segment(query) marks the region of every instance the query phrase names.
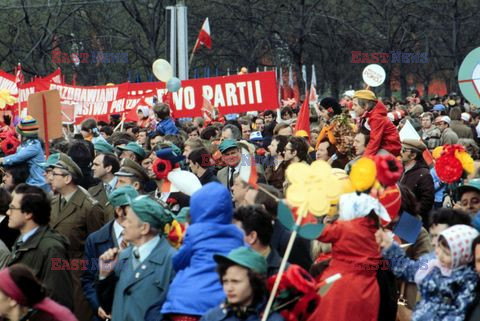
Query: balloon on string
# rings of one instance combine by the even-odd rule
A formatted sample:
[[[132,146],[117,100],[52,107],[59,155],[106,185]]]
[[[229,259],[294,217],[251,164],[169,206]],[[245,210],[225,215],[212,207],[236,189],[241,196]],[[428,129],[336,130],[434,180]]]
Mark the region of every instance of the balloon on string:
[[[173,69],[169,62],[163,59],[158,59],[156,60],[155,60],[152,66],[153,73],[157,79],[164,82],[168,82],[173,76]]]
[[[176,77],[172,77],[172,78],[168,80],[166,86],[169,92],[174,92],[178,91],[181,87],[181,83],[180,79]]]

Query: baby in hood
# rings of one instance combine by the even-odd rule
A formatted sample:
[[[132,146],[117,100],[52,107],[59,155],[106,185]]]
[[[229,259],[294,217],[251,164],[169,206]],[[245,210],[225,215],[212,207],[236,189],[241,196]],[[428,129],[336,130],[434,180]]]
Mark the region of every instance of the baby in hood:
[[[397,243],[393,242],[392,236],[384,230],[378,230],[375,236],[378,244],[383,248],[382,253],[383,257],[389,260],[390,266],[395,276],[417,284],[421,297],[413,312],[412,321],[438,321],[442,320],[457,321],[464,320],[467,309],[475,298],[474,292],[478,281],[478,275],[470,264],[472,257],[472,241],[480,234],[473,228],[466,225],[454,225],[440,233],[435,249],[435,255],[429,254],[424,255],[417,261],[409,259]]]

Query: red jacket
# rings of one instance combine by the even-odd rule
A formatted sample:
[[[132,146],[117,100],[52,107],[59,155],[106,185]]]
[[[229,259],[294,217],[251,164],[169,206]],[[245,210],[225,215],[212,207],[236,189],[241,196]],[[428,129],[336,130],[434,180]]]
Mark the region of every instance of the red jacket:
[[[398,131],[394,125],[387,116],[387,109],[381,102],[377,102],[376,106],[370,111],[366,113],[362,117],[361,124],[370,131],[370,140],[364,152],[364,156],[373,156],[377,154],[379,150],[383,149],[389,152],[395,156],[400,156],[401,144]]]

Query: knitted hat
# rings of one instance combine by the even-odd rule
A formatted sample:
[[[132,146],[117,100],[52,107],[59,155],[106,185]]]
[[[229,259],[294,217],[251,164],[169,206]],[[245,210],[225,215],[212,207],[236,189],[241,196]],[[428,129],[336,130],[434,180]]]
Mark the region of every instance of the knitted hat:
[[[16,132],[22,136],[30,138],[36,138],[38,137],[38,133],[39,127],[37,120],[31,116],[28,116],[23,119],[19,123],[16,128]]]

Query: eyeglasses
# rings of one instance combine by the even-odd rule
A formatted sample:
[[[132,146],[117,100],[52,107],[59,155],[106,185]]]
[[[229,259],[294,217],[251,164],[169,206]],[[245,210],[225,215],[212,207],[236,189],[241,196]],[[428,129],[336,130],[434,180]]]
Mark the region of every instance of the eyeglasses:
[[[411,149],[407,148],[402,148],[401,152],[404,153],[408,151],[411,151]]]
[[[11,205],[10,204],[8,208],[10,209],[8,210],[21,210],[21,207],[15,207]]]

